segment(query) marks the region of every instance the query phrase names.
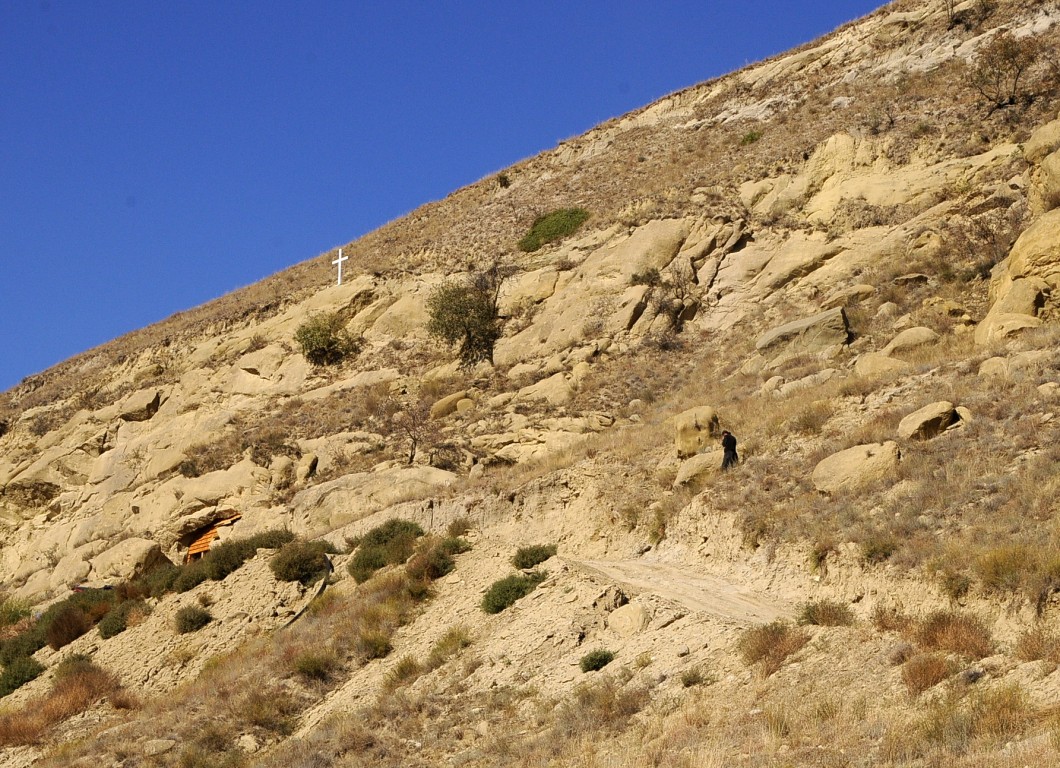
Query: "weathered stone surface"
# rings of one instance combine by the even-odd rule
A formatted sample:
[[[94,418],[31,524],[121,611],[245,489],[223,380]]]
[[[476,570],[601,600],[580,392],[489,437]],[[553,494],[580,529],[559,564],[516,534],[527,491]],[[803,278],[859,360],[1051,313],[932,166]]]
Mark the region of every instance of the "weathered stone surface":
[[[866,353],[858,356],[853,369],[857,375],[867,377],[881,377],[900,373],[908,370],[912,367],[910,363],[892,358],[878,353]]]
[[[680,413],[675,418],[675,446],[679,457],[687,457],[696,453],[711,440],[716,438],[720,433],[719,419],[716,410],[709,406],[700,406]]]
[[[163,563],[166,559],[156,541],[138,538],[129,538],[117,544],[91,560],[91,578],[99,580],[125,580],[133,578],[158,564]]]
[[[162,394],[158,389],[144,389],[129,395],[122,403],[120,407],[120,418],[125,421],[145,421],[151,418],[157,412],[161,402]]]
[[[645,607],[635,602],[631,602],[612,611],[607,618],[607,624],[609,629],[621,637],[630,637],[646,629],[650,621],[650,615]]]
[[[723,450],[719,449],[704,453],[695,455],[682,462],[672,486],[677,487],[701,483],[720,472],[724,454]]]
[[[455,481],[456,475],[448,471],[426,466],[401,466],[375,472],[355,473],[313,486],[297,493],[291,503],[293,518],[293,529],[300,533],[312,534],[329,531],[383,509],[401,500],[422,497]]]
[[[897,443],[890,441],[880,444],[876,443],[856,446],[836,453],[820,461],[813,471],[811,479],[815,487],[822,492],[831,493],[847,489],[853,489],[886,478],[896,471],[900,458],[900,453]]]
[[[755,345],[758,352],[777,351],[784,345],[804,351],[820,351],[834,346],[848,343],[850,332],[845,311],[841,308],[836,308],[774,328],[759,337]]]
[[[823,310],[845,307],[857,303],[870,297],[875,294],[876,290],[874,286],[866,284],[856,284],[832,293],[822,301],[821,306]]]
[[[937,342],[940,338],[939,334],[927,327],[918,326],[906,329],[901,332],[885,346],[881,353],[887,356],[908,351]]]
[[[929,440],[961,420],[952,402],[944,401],[937,401],[905,416],[900,422],[897,430],[899,437],[906,439]]]
[[[145,742],[142,750],[144,756],[151,757],[166,753],[171,750],[176,746],[177,742],[171,739],[153,739]]]
[[[987,315],[976,329],[975,340],[977,344],[985,345],[1007,337],[1021,330],[1038,327],[1041,323],[1041,311],[1055,301],[1060,291],[1060,207],[1042,215],[1018,238],[1007,259],[994,268],[990,292],[994,301]]]
[[[456,412],[458,402],[468,397],[467,390],[461,390],[437,400],[430,408],[430,419],[439,419]]]
[[[573,395],[573,389],[567,379],[566,375],[562,373],[557,373],[552,376],[541,381],[523,388],[518,391],[517,399],[524,401],[546,401],[553,405],[562,405],[568,402]]]
[[[1035,129],[1023,146],[1024,155],[1031,163],[1039,163],[1048,155],[1060,148],[1060,118],[1045,124]]]

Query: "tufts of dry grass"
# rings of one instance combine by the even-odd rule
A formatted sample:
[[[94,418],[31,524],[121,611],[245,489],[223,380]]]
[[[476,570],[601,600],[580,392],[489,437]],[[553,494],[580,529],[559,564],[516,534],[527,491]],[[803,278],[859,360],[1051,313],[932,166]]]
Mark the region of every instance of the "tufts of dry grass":
[[[777,620],[769,624],[760,625],[747,630],[740,637],[737,648],[745,663],[749,665],[759,664],[762,674],[767,677],[777,671],[788,657],[805,646],[809,641],[810,637],[809,633],[781,620]]]
[[[909,692],[916,696],[943,681],[956,672],[956,665],[943,654],[937,653],[920,653],[907,660],[902,667],[902,680]]]
[[[822,626],[851,626],[854,622],[854,614],[848,605],[833,600],[820,600],[807,603],[800,607],[797,623]]]
[[[954,611],[944,610],[933,612],[919,622],[913,634],[917,643],[926,648],[954,653],[972,659],[980,659],[992,654],[994,650],[994,643],[990,632],[982,620],[975,616]]]
[[[115,677],[90,661],[80,657],[74,657],[58,665],[52,687],[47,694],[26,703],[21,710],[0,715],[0,745],[9,746],[35,744],[40,742],[48,731],[57,724],[85,711],[106,695],[112,696],[121,689]]]

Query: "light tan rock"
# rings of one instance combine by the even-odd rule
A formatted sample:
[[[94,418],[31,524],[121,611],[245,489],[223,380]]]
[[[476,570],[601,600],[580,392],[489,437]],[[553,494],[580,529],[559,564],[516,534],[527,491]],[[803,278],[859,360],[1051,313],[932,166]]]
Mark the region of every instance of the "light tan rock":
[[[456,403],[456,411],[461,414],[466,413],[474,409],[475,403],[473,399],[469,398],[463,398]]]
[[[895,359],[879,353],[866,353],[858,356],[853,369],[857,375],[865,377],[880,377],[901,373],[910,369],[912,365],[904,361]]]
[[[903,439],[927,440],[937,436],[950,427],[959,422],[960,418],[955,409],[953,403],[946,401],[937,401],[905,416],[898,425],[898,435]]]
[[[717,438],[720,433],[720,425],[718,415],[715,409],[709,406],[700,406],[682,412],[675,417],[675,446],[679,457],[687,457],[695,454],[710,441]]]
[[[458,404],[461,400],[466,399],[468,395],[466,389],[461,391],[448,395],[438,400],[431,406],[430,413],[430,419],[436,419],[443,418],[455,412]]]
[[[774,328],[759,337],[756,343],[756,349],[761,353],[778,351],[784,346],[806,352],[821,351],[831,347],[848,343],[850,331],[845,311],[841,308],[836,308]]]
[[[875,294],[876,290],[874,286],[867,284],[857,284],[835,291],[823,300],[820,307],[825,310],[849,306],[860,302],[871,297]]]
[[[927,327],[918,326],[903,330],[881,350],[881,354],[888,356],[898,353],[906,352],[927,345],[936,343],[940,338],[939,334]]]
[[[546,401],[553,405],[565,405],[573,395],[573,390],[564,373],[557,373],[552,376],[534,384],[521,388],[516,398],[523,401]]]
[[[454,482],[457,476],[451,472],[427,466],[396,466],[377,472],[355,473],[309,487],[295,495],[291,502],[292,516],[292,529],[299,533],[310,535],[323,533],[368,516],[403,500],[423,497]]]
[[[162,393],[156,389],[144,389],[130,395],[121,403],[119,417],[125,421],[145,421],[151,418],[158,410],[161,403]]]
[[[1025,277],[1043,279],[1053,291],[1060,289],[1060,207],[1042,215],[1018,238],[1010,253],[1009,260],[1009,271],[1013,278]]]
[[[607,618],[607,627],[620,637],[628,638],[646,629],[650,621],[650,615],[645,607],[636,602],[631,602],[612,611]]]
[[[724,451],[719,449],[704,453],[698,454],[687,459],[680,466],[673,484],[675,488],[692,484],[699,484],[720,472],[724,456]]]
[[[1031,136],[1023,145],[1024,156],[1032,163],[1039,163],[1048,155],[1060,148],[1060,118],[1040,126],[1032,132]]]
[[[155,566],[167,561],[160,548],[158,542],[140,538],[130,538],[122,541],[91,560],[91,579],[96,580],[126,580],[134,578]]]
[[[836,453],[820,461],[813,471],[811,478],[815,487],[822,492],[831,493],[849,489],[854,489],[883,479],[895,473],[901,456],[897,443],[890,441],[880,444],[876,443],[856,446]]]

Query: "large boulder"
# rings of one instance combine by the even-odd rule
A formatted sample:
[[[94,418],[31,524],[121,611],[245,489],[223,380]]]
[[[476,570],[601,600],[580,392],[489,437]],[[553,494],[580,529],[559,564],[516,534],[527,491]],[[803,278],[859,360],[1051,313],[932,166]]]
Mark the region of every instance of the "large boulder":
[[[908,351],[937,342],[940,338],[939,334],[927,327],[912,327],[902,331],[885,346],[881,353],[887,356]]]
[[[928,405],[904,417],[899,424],[898,429],[899,438],[908,439],[927,440],[937,436],[950,427],[958,423],[961,419],[953,403],[946,401],[940,401]]]
[[[695,454],[710,441],[720,434],[719,420],[716,410],[709,406],[700,406],[680,413],[675,418],[675,445],[678,456],[684,458]]]
[[[695,455],[684,461],[679,468],[673,484],[674,488],[701,483],[720,472],[724,456],[724,450],[718,449],[709,452]]]
[[[900,458],[900,453],[897,443],[890,441],[880,444],[876,443],[856,446],[836,453],[820,461],[813,471],[811,479],[814,485],[819,491],[830,493],[857,488],[885,478],[896,471]]]
[[[439,419],[456,412],[458,403],[467,397],[467,390],[461,390],[437,400],[430,408],[430,419]]]
[[[817,352],[847,344],[850,338],[850,330],[846,314],[843,308],[835,308],[809,317],[794,321],[772,329],[761,335],[756,342],[756,349],[762,354],[778,352],[785,346],[793,351],[806,352]]]
[[[163,393],[156,389],[144,389],[129,395],[122,403],[120,407],[120,418],[125,421],[145,421],[150,419],[159,409]]]
[[[991,286],[992,305],[987,315],[976,329],[975,340],[977,344],[984,345],[1004,338],[1020,330],[1037,327],[1041,324],[1041,312],[1060,295],[1060,207],[1043,214],[1016,241],[1007,259],[994,269]]]
[[[151,540],[139,538],[130,538],[122,541],[91,560],[91,575],[94,580],[129,580],[169,560],[162,554],[159,543]]]
[[[882,377],[907,371],[912,367],[910,363],[878,353],[866,353],[859,356],[855,362],[854,367],[855,374],[866,378]]]

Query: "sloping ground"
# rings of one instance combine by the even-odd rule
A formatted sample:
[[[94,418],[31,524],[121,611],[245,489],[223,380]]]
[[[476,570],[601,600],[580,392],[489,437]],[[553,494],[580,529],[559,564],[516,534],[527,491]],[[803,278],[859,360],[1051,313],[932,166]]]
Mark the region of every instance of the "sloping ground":
[[[156,607],[156,619],[100,644],[87,635],[54,658],[87,651],[134,685],[168,694],[127,715],[100,707],[48,737],[54,745],[116,722],[106,735],[60,749],[51,764],[187,764],[564,765],[1013,765],[1043,760],[1060,698],[1056,548],[1060,279],[1060,124],[1050,57],[1056,58],[1060,8],[1042,3],[959,4],[951,21],[945,3],[897,2],[811,46],[673,96],[509,169],[510,187],[484,180],[353,244],[363,275],[329,288],[324,259],[71,362],[5,395],[6,432],[0,436],[0,514],[5,522],[0,577],[15,595],[37,602],[63,595],[72,584],[117,582],[164,555],[179,561],[200,531],[239,512],[231,537],[282,526],[340,547],[388,517],[403,516],[438,534],[460,518],[474,525],[474,546],[415,616],[397,630],[387,658],[365,661],[342,636],[367,589],[342,579],[318,615],[274,636],[269,632],[305,595],[270,590],[252,568],[209,588],[225,618],[199,640],[176,640],[165,622],[177,599]],[[457,270],[500,254],[514,270],[500,297],[505,330],[490,366],[462,372],[426,334],[426,297]],[[1026,79],[1030,103],[989,111],[969,84],[970,69],[1001,28],[1044,47]],[[502,614],[485,617],[478,603],[518,545],[555,542],[561,551],[540,588]],[[804,644],[774,665],[744,659],[746,631],[824,601],[847,607],[853,625],[785,629]],[[332,312],[364,343],[357,357],[334,367],[312,367],[294,347],[294,331],[309,317]],[[578,233],[530,255],[511,252],[536,212],[575,203],[594,214]],[[975,650],[930,639],[921,626],[940,609],[979,621]],[[404,659],[423,661],[451,627],[465,627],[472,644],[437,668],[399,678]],[[311,649],[334,652],[336,671],[312,681],[291,670]],[[738,435],[742,464],[722,474],[715,448],[720,427]],[[603,646],[617,657],[602,673],[582,674],[580,658]],[[264,724],[246,718],[270,702],[291,707]],[[19,766],[43,753],[11,750],[4,758]],[[46,688],[47,676],[14,695],[19,701]]]

